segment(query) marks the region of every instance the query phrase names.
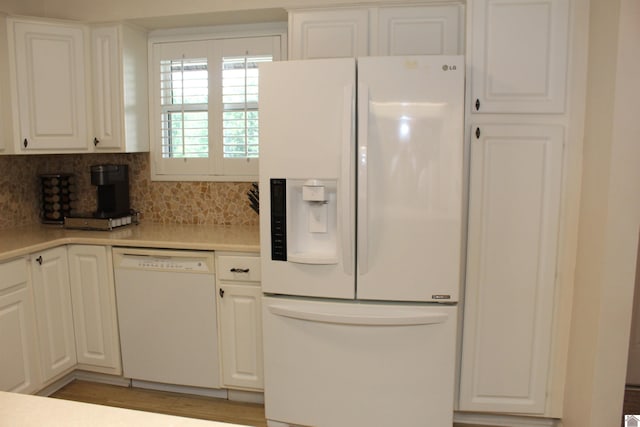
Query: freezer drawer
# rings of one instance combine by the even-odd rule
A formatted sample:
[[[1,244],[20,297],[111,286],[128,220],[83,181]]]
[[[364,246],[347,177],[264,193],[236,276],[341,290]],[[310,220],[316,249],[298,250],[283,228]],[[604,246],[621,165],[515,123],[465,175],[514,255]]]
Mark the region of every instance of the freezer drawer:
[[[263,322],[265,369],[265,398],[266,416],[271,422],[318,427],[373,427],[439,427],[452,425],[454,393],[454,374],[457,307],[453,305],[415,305],[322,301],[291,298],[263,297]]]

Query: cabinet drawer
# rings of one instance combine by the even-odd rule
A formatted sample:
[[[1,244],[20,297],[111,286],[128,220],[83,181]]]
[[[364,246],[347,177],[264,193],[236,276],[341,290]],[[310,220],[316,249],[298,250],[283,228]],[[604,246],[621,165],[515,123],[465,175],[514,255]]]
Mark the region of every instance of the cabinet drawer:
[[[260,281],[260,258],[257,256],[228,256],[219,256],[217,262],[217,275],[220,280],[245,281]]]
[[[27,273],[26,260],[22,258],[15,260],[3,263],[0,263],[0,292],[4,290],[20,284],[27,283]]]

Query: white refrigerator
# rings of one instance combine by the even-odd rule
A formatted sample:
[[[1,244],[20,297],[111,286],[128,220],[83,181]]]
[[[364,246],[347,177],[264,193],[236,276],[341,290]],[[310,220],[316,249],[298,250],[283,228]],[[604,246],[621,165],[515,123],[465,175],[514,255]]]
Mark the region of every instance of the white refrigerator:
[[[441,427],[452,426],[457,309],[461,273],[463,147],[464,63],[462,56],[412,56],[349,58],[279,62],[260,65],[260,218],[266,415],[270,426],[360,427],[387,426]]]

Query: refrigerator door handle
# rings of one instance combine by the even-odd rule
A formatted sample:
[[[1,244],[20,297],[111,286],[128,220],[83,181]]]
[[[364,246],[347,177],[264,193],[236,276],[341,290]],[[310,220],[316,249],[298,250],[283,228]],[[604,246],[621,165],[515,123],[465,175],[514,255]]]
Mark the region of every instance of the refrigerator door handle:
[[[307,321],[346,325],[385,326],[409,326],[438,324],[445,323],[449,317],[447,313],[422,313],[416,312],[404,314],[376,314],[372,313],[360,314],[333,313],[325,311],[315,311],[306,309],[302,310],[295,307],[279,304],[268,306],[269,311],[274,315]]]
[[[368,141],[369,98],[369,86],[363,83],[358,83],[358,145],[359,149],[358,154],[358,207],[357,211],[358,219],[357,245],[358,271],[360,275],[367,273],[368,269],[368,237],[369,233],[368,220],[368,161],[367,157]]]
[[[352,164],[352,150],[354,135],[354,85],[350,84],[344,87],[343,100],[343,113],[342,140],[341,167],[341,182],[343,187],[341,190],[342,202],[342,248],[343,264],[345,273],[349,275],[353,273],[353,254],[354,219],[352,212],[353,185]]]

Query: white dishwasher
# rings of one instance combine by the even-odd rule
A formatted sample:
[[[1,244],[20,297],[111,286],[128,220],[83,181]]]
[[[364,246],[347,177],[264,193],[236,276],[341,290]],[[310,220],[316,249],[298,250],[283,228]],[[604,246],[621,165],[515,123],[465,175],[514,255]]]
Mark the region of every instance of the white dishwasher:
[[[216,313],[214,259],[213,252],[114,248],[113,253],[117,306],[124,376],[136,380],[195,387],[220,388],[220,380]]]

